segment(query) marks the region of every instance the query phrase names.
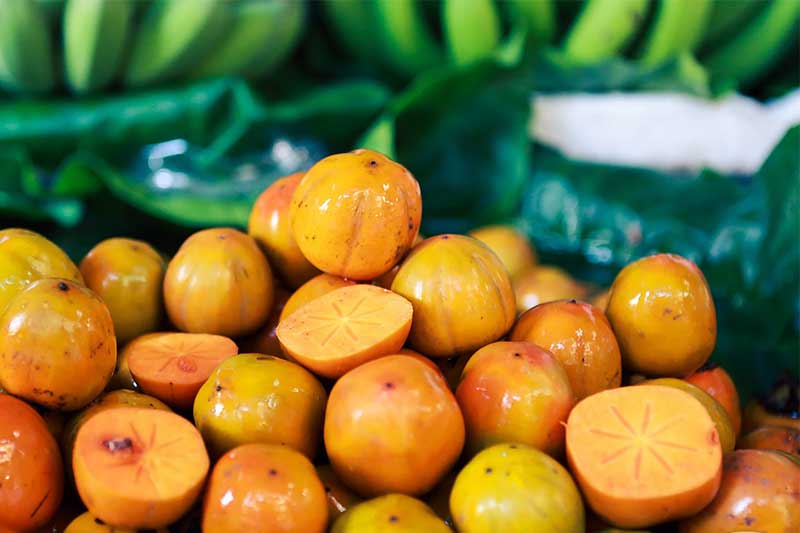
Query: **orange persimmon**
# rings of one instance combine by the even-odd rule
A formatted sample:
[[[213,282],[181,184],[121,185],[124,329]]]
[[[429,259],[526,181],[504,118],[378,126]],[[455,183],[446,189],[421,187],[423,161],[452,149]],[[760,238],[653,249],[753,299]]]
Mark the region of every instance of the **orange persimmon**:
[[[386,289],[366,284],[362,284],[338,289],[310,302],[281,322],[277,329],[277,335],[284,351],[297,361],[318,374],[327,377],[338,377],[362,363],[386,355],[398,353],[405,342],[412,324],[412,305],[408,300]]]
[[[702,404],[688,393],[674,388],[651,385],[639,385],[606,390],[585,398],[574,407],[568,419],[566,440],[568,461],[587,501],[594,511],[606,521],[618,527],[629,528],[645,527],[694,515],[711,502],[719,487],[722,470],[722,452],[718,433],[713,421]]]
[[[256,333],[240,340],[241,348],[243,352],[248,352],[282,356],[282,351],[276,333],[281,314],[290,296],[289,292],[281,287],[276,286],[275,289],[273,306],[266,324]]]
[[[200,494],[209,468],[209,459],[200,433],[189,421],[173,413],[163,410],[131,407],[120,407],[99,412],[87,420],[79,430],[75,442],[72,461],[77,489],[82,501],[94,516],[113,526],[146,529],[156,529],[173,523],[189,509]]]
[[[512,226],[506,225],[494,225],[477,228],[471,231],[469,235],[479,240],[488,246],[497,256],[506,268],[512,280],[516,279],[523,273],[535,267],[537,263],[537,259],[535,251],[529,240],[522,233]]]
[[[280,313],[279,323],[285,319],[307,303],[339,288],[355,285],[355,281],[347,280],[338,276],[324,273],[314,277],[295,290],[289,297]]]
[[[696,372],[684,379],[702,389],[720,403],[727,411],[734,429],[735,434],[739,435],[741,428],[741,408],[737,389],[733,381],[726,371],[721,367],[713,363],[708,363]]]
[[[251,533],[323,533],[329,521],[325,490],[311,462],[298,452],[286,446],[261,444],[246,444],[233,449],[220,458],[211,473],[203,504],[202,530],[206,533],[246,532]]]
[[[304,176],[304,172],[298,172],[277,180],[259,195],[251,211],[248,224],[248,232],[257,242],[282,281],[293,290],[320,273],[303,255],[295,240],[290,224],[290,209],[293,193]]]
[[[461,452],[464,440],[464,422],[457,403],[441,374],[416,358],[403,355],[390,355],[364,364],[347,373],[336,382],[330,394],[324,424],[325,446],[333,469],[344,482],[363,496],[373,496],[395,492],[418,495],[428,492],[454,464]]]
[[[98,518],[94,517],[91,513],[85,512],[77,517],[69,523],[62,533],[140,533],[133,529],[115,527],[107,524]],[[169,533],[168,528],[160,528],[155,530],[149,530],[148,533]]]
[[[45,525],[55,514],[59,507],[63,493],[64,479],[61,455],[57,444],[40,415],[31,407],[24,402],[7,394],[0,393],[0,531],[29,531]]]
[[[239,349],[231,339],[218,335],[165,332],[148,334],[134,340],[125,347],[129,369],[136,382],[144,392],[161,400],[175,409],[184,410],[192,406],[197,393],[216,367],[224,360],[237,354]]]
[[[740,449],[766,449],[779,450],[796,456],[800,459],[800,430],[788,427],[774,426],[762,426],[741,437],[737,447]]]
[[[565,271],[559,267],[544,265],[539,265],[519,274],[513,284],[517,310],[521,313],[540,304],[552,301],[584,298],[588,292],[587,288],[574,279]]]

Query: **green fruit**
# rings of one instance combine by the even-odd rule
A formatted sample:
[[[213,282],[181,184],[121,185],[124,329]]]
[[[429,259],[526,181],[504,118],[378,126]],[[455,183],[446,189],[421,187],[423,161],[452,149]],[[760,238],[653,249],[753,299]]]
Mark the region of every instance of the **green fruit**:
[[[55,83],[51,40],[46,17],[39,3],[34,0],[1,0],[0,5],[0,87],[12,92],[23,93],[44,93],[53,88]]]
[[[565,40],[564,49],[567,56],[575,62],[581,64],[591,64],[612,57],[624,47],[635,35],[637,30],[644,20],[648,5],[648,0],[588,0],[573,24]]]
[[[501,36],[501,22],[493,0],[443,0],[443,18],[445,34],[450,56],[455,64],[468,64],[486,57],[498,46]]]
[[[100,89],[107,85],[121,66],[125,51],[125,46],[134,9],[131,0],[68,0],[63,17],[64,47],[64,64],[67,82],[76,93],[85,93]]]
[[[698,44],[709,17],[711,5],[711,0],[660,0],[652,27],[649,32],[641,56],[642,62],[647,65],[654,65],[688,51],[692,51]]]
[[[389,67],[399,74],[409,76],[416,74],[440,63],[442,54],[433,36],[427,28],[422,10],[415,0],[374,0],[374,7],[376,15],[376,27],[370,34],[374,37],[380,39],[382,43],[381,47],[385,60]]]
[[[338,518],[331,529],[331,533],[381,533],[385,532],[400,533],[451,533],[451,530],[424,502],[403,494],[389,494],[360,503],[351,508]]]

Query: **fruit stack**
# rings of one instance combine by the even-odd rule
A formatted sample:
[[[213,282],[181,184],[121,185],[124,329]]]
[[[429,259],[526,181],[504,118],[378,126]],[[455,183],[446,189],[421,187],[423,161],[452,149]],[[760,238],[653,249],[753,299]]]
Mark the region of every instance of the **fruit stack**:
[[[786,532],[800,529],[800,424],[797,381],[787,378],[768,399],[751,403],[741,418],[737,390],[726,371],[708,362],[717,338],[715,306],[703,273],[689,259],[659,253],[631,263],[588,304],[589,289],[554,267],[540,266],[529,242],[511,227],[491,226],[466,235],[418,236],[423,207],[418,183],[408,170],[378,152],[360,150],[325,157],[306,172],[277,180],[254,203],[247,234],[228,227],[195,232],[169,260],[143,241],[116,237],[99,243],[76,267],[56,245],[34,232],[10,228],[0,232],[0,395],[0,531],[111,531],[145,529],[162,531],[344,533],[395,531],[442,532],[576,532],[669,525],[687,532],[745,531]]]

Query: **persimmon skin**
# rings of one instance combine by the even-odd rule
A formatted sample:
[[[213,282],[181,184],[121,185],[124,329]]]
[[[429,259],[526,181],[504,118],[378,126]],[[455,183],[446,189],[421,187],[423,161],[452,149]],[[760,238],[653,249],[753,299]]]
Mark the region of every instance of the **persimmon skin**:
[[[59,247],[38,233],[21,228],[7,228],[0,231],[0,316],[5,307],[21,292],[33,282],[43,278],[59,278],[69,280],[78,284],[83,284],[83,279],[78,268]]]
[[[424,502],[403,494],[387,494],[356,505],[338,518],[331,529],[331,533],[382,533],[388,531],[399,533],[415,533],[419,532],[434,533],[447,533],[452,531]]]
[[[592,305],[596,307],[605,313],[608,303],[610,295],[610,288],[607,288],[593,295],[589,301]]]
[[[450,498],[450,507],[455,524],[461,533],[479,533],[493,531],[508,533],[525,533],[537,531],[560,531],[572,533],[582,533],[584,529],[584,509],[580,494],[568,472],[555,460],[538,450],[518,443],[504,443],[487,448],[474,457],[461,471],[456,478]]]
[[[134,529],[114,527],[107,524],[95,517],[90,512],[85,512],[73,520],[65,529],[63,533],[138,533]],[[169,533],[168,528],[161,528],[151,531],[151,533]]]
[[[403,355],[390,355],[361,365],[338,380],[332,389],[326,410],[324,429],[325,446],[334,471],[350,487],[363,496],[369,497],[396,492],[417,496],[428,492],[452,466],[460,455],[464,440],[464,422],[456,401],[440,373],[416,358]]]
[[[355,505],[363,501],[363,500],[348,488],[336,475],[331,466],[327,465],[321,465],[316,467],[317,475],[322,482],[326,492],[326,496],[328,504],[328,511],[329,523],[331,523],[339,516]]]
[[[600,391],[620,386],[622,375],[620,350],[616,338],[606,317],[600,310],[589,304],[573,300],[543,303],[523,313],[518,320],[510,335],[511,341],[527,341],[547,349],[560,361],[567,373],[573,393],[578,400]]]
[[[539,265],[519,274],[513,285],[518,313],[522,313],[535,306],[548,302],[560,300],[581,299],[585,297],[588,292],[586,288],[561,268],[547,265]]]
[[[800,431],[789,427],[771,426],[762,426],[743,436],[739,441],[738,448],[743,449],[753,449],[780,450],[800,458]]]
[[[233,449],[220,458],[211,473],[204,501],[202,530],[207,533],[249,532],[256,533],[274,533],[287,532],[321,533],[326,530],[328,515],[325,490],[310,461],[300,453],[285,446],[260,444],[246,444]]]
[[[512,226],[506,225],[492,225],[477,228],[468,234],[479,240],[488,246],[497,256],[506,268],[511,279],[515,280],[523,273],[537,266],[537,257],[534,249],[526,237]]]
[[[800,464],[777,452],[765,450],[738,450],[725,457],[723,478],[720,488],[713,501],[697,515],[680,523],[680,533],[716,533],[722,531],[751,531],[788,532],[800,530]]]
[[[284,306],[280,314],[279,323],[285,319],[307,303],[339,288],[355,285],[354,281],[344,279],[338,276],[324,273],[314,277],[301,286],[291,294]]]
[[[258,353],[283,357],[283,353],[276,335],[276,329],[279,322],[281,313],[290,297],[290,293],[285,289],[281,287],[275,287],[274,300],[273,306],[266,324],[258,331],[254,334],[241,340],[241,347],[243,352]]]
[[[166,264],[161,255],[148,244],[137,240],[122,238],[113,238],[99,242],[84,258],[80,264],[80,270],[87,286],[97,294],[107,305],[114,321],[115,332],[119,343],[123,344],[136,337],[158,329],[163,316],[163,301],[162,290]]]
[[[179,330],[192,333],[207,333],[234,337],[252,333],[266,322],[272,305],[274,292],[272,271],[268,262],[253,238],[232,228],[215,228],[196,232],[185,241],[169,264],[164,280],[164,297],[169,318]]]
[[[725,370],[719,366],[713,366],[707,369],[703,368],[685,378],[688,382],[698,386],[720,403],[727,411],[733,425],[734,431],[737,436],[740,434],[741,426],[741,410],[739,397],[737,389],[733,381]]]
[[[67,280],[47,278],[34,282],[11,302],[0,319],[0,385],[9,392],[48,408],[69,411],[80,409],[99,395],[111,378],[116,364],[116,342],[111,314],[105,304],[91,290]]]
[[[419,228],[422,210],[421,192],[418,183],[406,168],[379,153],[364,149],[358,149],[348,153],[332,155],[323,159],[310,168],[295,190],[290,210],[290,219],[295,239],[303,254],[312,264],[324,272],[355,280],[371,280],[390,270],[405,254],[412,244]]]
[[[248,224],[248,233],[256,240],[281,279],[289,288],[294,289],[320,273],[303,255],[295,240],[290,223],[290,208],[293,193],[304,176],[305,172],[298,172],[277,180],[259,195],[251,211]]]
[[[485,245],[476,239],[462,235],[444,234],[427,239],[415,247],[402,264],[392,285],[392,290],[411,301],[414,309],[414,318],[409,338],[410,346],[431,357],[450,357],[475,350],[505,335],[513,324],[516,315],[513,291],[506,269],[494,253]]]
[[[504,442],[519,442],[555,456],[563,450],[565,432],[564,424],[575,401],[566,372],[557,359],[548,351],[528,342],[496,342],[478,350],[467,362],[456,390],[456,397],[464,417],[467,433],[467,450],[469,454],[474,454],[487,447]]]
[[[61,456],[57,444],[40,415],[26,403],[7,394],[0,393],[0,530],[17,531],[31,531],[46,524],[57,513],[63,494],[64,478]]]
[[[285,444],[299,451],[311,459],[315,457],[323,422],[327,395],[321,383],[309,372],[299,365],[273,356],[258,354],[242,354],[224,361],[212,374],[197,394],[194,405],[194,420],[214,457],[241,445],[250,443]]]
[[[622,353],[624,366],[627,370],[655,377],[685,377],[693,373],[705,363],[713,350],[716,342],[717,326],[714,302],[704,275],[693,262],[675,254],[656,254],[630,263],[618,274],[612,286],[606,313],[617,337]]]

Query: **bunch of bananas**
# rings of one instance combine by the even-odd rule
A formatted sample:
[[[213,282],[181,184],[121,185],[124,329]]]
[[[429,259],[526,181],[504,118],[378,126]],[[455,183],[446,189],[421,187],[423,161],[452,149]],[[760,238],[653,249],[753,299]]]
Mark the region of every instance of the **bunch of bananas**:
[[[686,52],[694,52],[713,75],[747,84],[752,82],[774,65],[791,46],[800,21],[800,0],[588,0],[581,2],[562,0],[401,0],[328,0],[322,6],[333,32],[346,50],[360,60],[401,76],[411,76],[423,70],[446,63],[468,63],[492,53],[513,25],[519,23],[527,25],[527,33],[534,46],[555,46],[560,48],[568,60],[578,65],[587,65],[620,55],[641,61],[644,65],[653,66]]]
[[[73,93],[83,94],[99,91],[118,81],[129,87],[147,86],[167,81],[224,75],[237,75],[253,78],[269,73],[287,56],[301,37],[306,13],[306,3],[302,0],[0,0],[0,88],[12,93],[45,94],[58,88],[62,80]]]

